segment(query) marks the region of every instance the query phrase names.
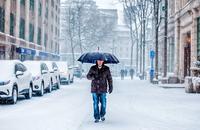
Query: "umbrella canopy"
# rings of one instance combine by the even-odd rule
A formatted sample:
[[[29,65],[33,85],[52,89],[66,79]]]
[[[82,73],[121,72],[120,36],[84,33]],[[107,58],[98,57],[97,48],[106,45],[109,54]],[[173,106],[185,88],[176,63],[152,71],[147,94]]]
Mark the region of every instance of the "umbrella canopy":
[[[82,54],[78,60],[79,61],[83,63],[96,63],[97,60],[103,60],[105,63],[110,64],[115,64],[119,63],[119,61],[114,55],[109,53],[95,52],[90,52]]]

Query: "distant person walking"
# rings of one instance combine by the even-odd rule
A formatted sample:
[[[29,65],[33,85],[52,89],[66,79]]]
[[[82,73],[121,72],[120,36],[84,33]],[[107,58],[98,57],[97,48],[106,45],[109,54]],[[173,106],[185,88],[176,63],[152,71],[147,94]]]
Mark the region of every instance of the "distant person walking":
[[[121,69],[120,73],[121,77],[121,80],[125,80],[124,79],[125,72],[124,69]]]
[[[130,73],[131,79],[132,80],[135,72],[134,69],[130,69]]]
[[[113,88],[113,83],[112,78],[109,67],[105,66],[103,60],[97,60],[96,65],[92,66],[89,71],[87,75],[87,79],[92,80],[91,89],[91,91],[93,99],[93,105],[94,113],[95,123],[98,123],[100,119],[103,121],[105,120],[106,108],[106,98],[107,88],[110,95],[111,92],[112,94]],[[99,109],[99,102],[101,103],[101,107]],[[109,86],[109,88],[106,87]]]

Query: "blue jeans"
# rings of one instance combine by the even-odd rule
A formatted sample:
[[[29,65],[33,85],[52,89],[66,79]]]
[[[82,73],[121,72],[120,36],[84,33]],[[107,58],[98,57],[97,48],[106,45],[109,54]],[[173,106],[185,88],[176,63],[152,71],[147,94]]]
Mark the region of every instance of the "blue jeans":
[[[95,119],[101,119],[99,118],[105,116],[106,112],[106,93],[96,94],[98,93],[92,93],[93,101],[94,116]],[[99,109],[99,101],[101,103],[101,107]]]

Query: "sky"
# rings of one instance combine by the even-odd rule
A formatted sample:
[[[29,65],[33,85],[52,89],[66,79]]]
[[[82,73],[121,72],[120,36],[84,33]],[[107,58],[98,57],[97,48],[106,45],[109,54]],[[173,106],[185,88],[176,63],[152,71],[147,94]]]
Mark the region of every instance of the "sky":
[[[118,9],[118,19],[119,17],[118,22],[119,24],[123,24],[123,8],[121,4],[120,5],[119,0],[95,0],[97,5],[99,8],[108,9]],[[61,0],[61,2],[65,1],[67,0]]]

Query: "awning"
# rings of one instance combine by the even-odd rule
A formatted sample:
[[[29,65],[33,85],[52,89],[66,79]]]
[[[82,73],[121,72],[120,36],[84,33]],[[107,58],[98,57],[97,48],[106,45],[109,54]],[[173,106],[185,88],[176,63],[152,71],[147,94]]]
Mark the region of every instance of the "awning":
[[[33,57],[36,53],[36,50],[31,49],[27,48],[19,47],[17,49],[16,47],[16,52],[20,54],[28,55],[32,55]]]
[[[50,53],[40,51],[39,54],[39,56],[44,57],[48,57]]]

